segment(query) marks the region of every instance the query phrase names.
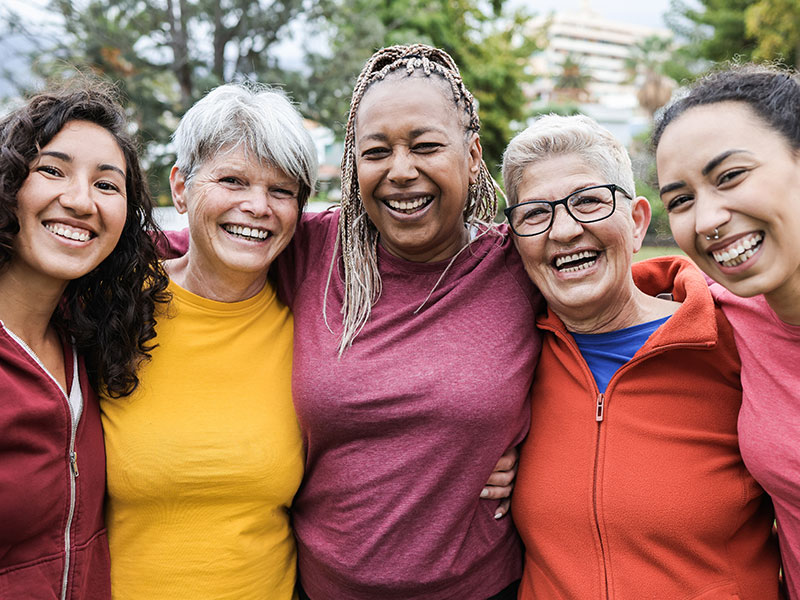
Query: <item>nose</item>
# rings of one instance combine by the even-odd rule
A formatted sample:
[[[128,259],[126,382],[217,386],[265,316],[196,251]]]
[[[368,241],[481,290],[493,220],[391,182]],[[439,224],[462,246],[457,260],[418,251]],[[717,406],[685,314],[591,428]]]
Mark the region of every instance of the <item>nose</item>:
[[[409,149],[401,149],[393,153],[390,159],[388,178],[392,182],[401,184],[413,180],[419,175],[415,164],[413,155]]]
[[[730,220],[731,216],[730,212],[723,204],[720,199],[712,194],[706,194],[702,196],[698,192],[694,198],[695,205],[695,225],[696,233],[703,236],[712,236],[715,230],[719,230]]]
[[[548,233],[549,238],[561,242],[567,242],[581,235],[584,230],[582,224],[575,220],[567,211],[564,205],[557,205],[554,209],[553,221],[550,229]]]
[[[248,191],[240,204],[240,209],[244,212],[256,218],[270,216],[273,211],[272,203],[273,199],[270,194],[269,190],[263,188],[259,186],[253,186]]]
[[[89,182],[74,179],[68,182],[66,189],[59,195],[58,200],[63,207],[79,215],[85,215],[92,214],[96,208],[95,203],[91,196],[92,187]]]

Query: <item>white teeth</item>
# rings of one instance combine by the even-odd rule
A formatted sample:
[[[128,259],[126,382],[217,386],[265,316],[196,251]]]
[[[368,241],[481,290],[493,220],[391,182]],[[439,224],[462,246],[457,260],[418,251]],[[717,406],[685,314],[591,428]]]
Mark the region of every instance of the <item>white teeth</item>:
[[[391,208],[395,210],[408,211],[421,207],[429,202],[433,199],[434,196],[428,195],[426,196],[422,196],[410,201],[404,201],[386,200],[386,204]]]
[[[48,223],[44,225],[49,231],[59,236],[76,241],[88,241],[91,237],[91,233],[85,230],[72,228],[61,224]]]
[[[587,258],[596,258],[598,254],[596,251],[582,251],[582,252],[556,258],[555,265],[558,269],[564,264]],[[581,270],[593,264],[590,262],[578,266],[561,269],[564,272],[569,272],[577,270]]]
[[[230,233],[247,238],[258,240],[263,240],[270,236],[270,232],[267,230],[259,229],[254,227],[250,227],[237,225],[229,225],[227,224],[222,227]]]
[[[739,240],[737,246],[720,251],[716,251],[712,253],[714,259],[723,266],[732,267],[739,265],[754,255],[758,250],[763,239],[763,234],[757,233],[749,236],[743,240]]]
[[[579,265],[572,267],[568,267],[559,270],[562,272],[575,272],[587,269],[595,263],[591,262],[589,263],[582,263]]]

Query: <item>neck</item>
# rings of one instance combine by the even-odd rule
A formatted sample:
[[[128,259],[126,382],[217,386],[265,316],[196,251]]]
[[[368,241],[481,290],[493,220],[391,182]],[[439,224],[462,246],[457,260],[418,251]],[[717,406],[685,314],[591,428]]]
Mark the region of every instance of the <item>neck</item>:
[[[0,274],[0,320],[36,352],[52,335],[51,319],[66,288],[68,282],[60,282],[48,277],[39,276],[14,264],[13,260]]]
[[[769,305],[779,318],[786,323],[793,325],[800,325],[800,271],[785,283],[775,290],[764,295]]]
[[[469,242],[469,234],[465,226],[461,230],[458,236],[451,239],[436,248],[429,249],[421,253],[417,253],[413,251],[406,251],[385,243],[383,238],[379,236],[379,242],[386,251],[396,257],[412,262],[424,263],[444,261],[457,255]]]
[[[227,270],[223,273],[218,273],[219,269],[203,266],[191,251],[185,255],[177,259],[165,261],[164,266],[167,273],[174,282],[190,292],[204,298],[220,302],[236,302],[245,300],[258,294],[266,285],[267,273],[259,274],[243,273]]]
[[[595,334],[611,332],[638,325],[672,315],[681,304],[677,302],[660,299],[646,294],[637,288],[631,279],[629,285],[620,290],[621,293],[609,298],[607,302],[594,313],[587,315],[585,310],[568,311],[564,314],[556,313],[564,323],[569,332],[584,334]]]

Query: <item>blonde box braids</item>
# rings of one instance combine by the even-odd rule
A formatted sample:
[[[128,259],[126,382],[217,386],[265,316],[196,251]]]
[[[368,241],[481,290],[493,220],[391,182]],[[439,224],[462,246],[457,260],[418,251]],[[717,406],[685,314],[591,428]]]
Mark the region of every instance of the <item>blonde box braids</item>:
[[[341,208],[336,247],[341,247],[345,290],[342,307],[343,327],[339,350],[340,357],[350,345],[369,319],[372,306],[380,297],[382,284],[377,262],[378,231],[367,215],[361,199],[356,170],[355,143],[355,119],[361,101],[368,88],[376,82],[382,81],[391,73],[404,71],[409,76],[421,72],[426,76],[438,75],[449,84],[456,107],[464,110],[468,119],[465,131],[479,133],[480,123],[473,96],[465,86],[455,62],[445,51],[422,44],[389,46],[377,51],[366,63],[355,84],[346,128],[342,166],[342,191]],[[470,227],[479,223],[491,224],[497,209],[496,185],[482,159],[476,182],[470,185],[464,212],[464,226]],[[338,263],[335,250],[327,281],[323,314],[327,325],[327,298],[331,279]]]

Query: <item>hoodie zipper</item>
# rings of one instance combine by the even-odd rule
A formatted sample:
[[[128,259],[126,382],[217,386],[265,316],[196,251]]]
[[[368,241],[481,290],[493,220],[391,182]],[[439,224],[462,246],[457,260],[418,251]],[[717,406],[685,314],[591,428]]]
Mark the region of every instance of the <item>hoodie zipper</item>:
[[[65,563],[62,579],[61,600],[66,600],[69,571],[71,556],[71,530],[76,504],[76,480],[78,476],[77,453],[74,448],[77,428],[78,423],[75,422],[74,413],[66,393],[59,383],[44,365],[36,354],[24,341],[11,331],[0,321],[0,325],[18,345],[23,348],[26,352],[53,382],[62,394],[67,405],[70,417],[70,438],[68,451],[69,461],[67,467],[70,478],[70,501],[67,521],[64,533]],[[74,361],[74,347],[72,351]]]
[[[594,524],[598,539],[603,567],[603,580],[606,599],[610,597],[608,574],[608,568],[606,552],[600,527],[600,519],[598,505],[598,472],[601,460],[600,453],[600,442],[601,430],[605,417],[608,401],[605,393],[600,392],[596,385],[594,377],[582,356],[573,338],[550,326],[546,326],[542,328],[550,331],[570,347],[583,362],[584,373],[588,375],[596,392],[594,417],[597,424],[592,487],[592,504]],[[642,361],[667,351],[682,348],[699,348],[697,343],[672,343],[651,350],[630,360],[619,368],[608,383],[607,390],[611,388],[613,383],[624,371]]]

